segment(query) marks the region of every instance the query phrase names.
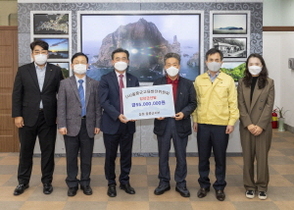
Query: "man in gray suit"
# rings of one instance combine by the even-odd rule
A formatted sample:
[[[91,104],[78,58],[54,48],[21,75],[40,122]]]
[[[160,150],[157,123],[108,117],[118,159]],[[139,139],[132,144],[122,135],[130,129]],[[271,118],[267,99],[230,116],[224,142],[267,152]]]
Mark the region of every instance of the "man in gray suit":
[[[98,90],[99,82],[90,78],[91,77],[86,76],[86,72],[88,68],[88,57],[82,53],[76,53],[71,60],[71,66],[74,72],[73,76],[62,81],[58,95],[58,108],[57,112],[59,133],[64,136],[66,152],[67,170],[67,175],[66,182],[69,188],[68,191],[68,196],[75,196],[77,192],[79,183],[85,195],[91,195],[92,191],[90,184],[91,163],[94,143],[94,135],[100,132],[101,109],[98,97]],[[77,159],[79,150],[80,151],[81,173],[80,180],[77,179],[78,170]]]

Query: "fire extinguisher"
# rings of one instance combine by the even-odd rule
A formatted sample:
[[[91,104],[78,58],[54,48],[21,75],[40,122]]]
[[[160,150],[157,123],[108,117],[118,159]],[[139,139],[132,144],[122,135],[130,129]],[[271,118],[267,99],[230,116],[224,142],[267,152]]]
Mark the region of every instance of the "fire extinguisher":
[[[272,128],[278,128],[278,116],[275,110],[273,110],[272,115]]]

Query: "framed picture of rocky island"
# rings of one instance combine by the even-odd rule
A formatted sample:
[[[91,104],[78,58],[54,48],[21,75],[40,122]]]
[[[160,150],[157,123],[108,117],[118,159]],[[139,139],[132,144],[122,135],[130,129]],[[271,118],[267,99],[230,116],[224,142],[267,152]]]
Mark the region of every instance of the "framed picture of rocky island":
[[[69,33],[69,13],[60,13],[56,14],[46,13],[42,12],[44,13],[33,13],[33,26],[34,34],[60,34],[68,35]]]
[[[95,79],[99,80],[102,75],[113,70],[111,63],[111,55],[112,51],[120,47],[126,49],[130,52],[130,62],[128,71],[139,79],[140,83],[150,83],[164,74],[164,65],[163,58],[166,53],[173,52],[177,53],[181,55],[181,76],[193,81],[200,72],[201,55],[200,54],[202,45],[200,45],[202,37],[200,33],[202,25],[201,21],[201,12],[191,12],[169,14],[164,12],[158,13],[135,14],[126,12],[117,14],[111,14],[108,12],[96,14],[90,13],[86,13],[81,11],[79,15],[78,22],[80,30],[78,33],[78,40],[81,40],[77,49],[88,55],[90,64],[89,75]]]
[[[244,13],[221,13],[217,12],[212,14],[212,24],[213,34],[247,34],[248,16],[248,14],[243,12]]]

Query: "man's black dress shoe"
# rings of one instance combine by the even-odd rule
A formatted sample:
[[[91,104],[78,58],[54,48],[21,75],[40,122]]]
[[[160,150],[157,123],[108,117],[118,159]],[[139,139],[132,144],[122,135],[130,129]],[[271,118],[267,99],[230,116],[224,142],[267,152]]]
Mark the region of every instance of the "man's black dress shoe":
[[[188,189],[185,187],[178,187],[177,185],[176,190],[176,191],[180,193],[181,196],[186,197],[190,197],[190,193]]]
[[[70,187],[68,190],[68,194],[67,192],[68,196],[70,196],[71,197],[76,195],[78,188],[79,187]]]
[[[164,193],[166,191],[170,190],[170,185],[168,184],[159,184],[159,186],[155,189],[154,194],[156,195],[160,195]]]
[[[225,199],[225,194],[223,190],[216,190],[216,198],[220,201],[224,201]]]
[[[197,194],[198,198],[201,198],[205,197],[210,190],[210,188],[200,188]]]
[[[109,185],[108,188],[107,195],[110,197],[115,197],[117,194],[116,190],[116,186],[114,185]]]
[[[43,186],[43,193],[46,194],[51,194],[53,190],[53,187],[51,183],[44,183]]]
[[[81,190],[82,189],[84,194],[87,195],[92,195],[92,193],[93,193],[91,188],[88,184],[88,186],[81,186]]]
[[[25,190],[26,189],[30,186],[27,184],[21,184],[17,185],[17,186],[14,191],[14,195],[18,195],[22,194]]]
[[[131,194],[135,194],[135,192],[134,188],[131,187],[129,183],[125,184],[120,184],[120,189],[124,190],[126,193]]]

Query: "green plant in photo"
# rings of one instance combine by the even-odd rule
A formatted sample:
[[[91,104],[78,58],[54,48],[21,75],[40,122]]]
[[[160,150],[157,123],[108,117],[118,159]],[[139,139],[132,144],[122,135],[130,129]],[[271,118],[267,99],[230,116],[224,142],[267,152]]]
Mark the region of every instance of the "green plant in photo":
[[[246,67],[246,63],[243,63],[233,68],[221,68],[221,71],[229,75],[233,78],[235,82],[238,82],[238,80],[244,77],[244,72]]]

